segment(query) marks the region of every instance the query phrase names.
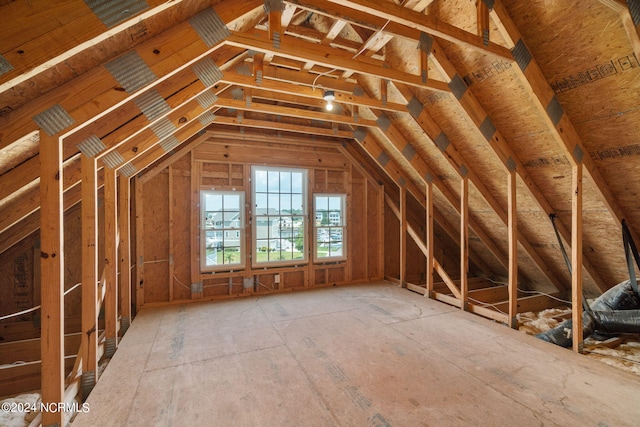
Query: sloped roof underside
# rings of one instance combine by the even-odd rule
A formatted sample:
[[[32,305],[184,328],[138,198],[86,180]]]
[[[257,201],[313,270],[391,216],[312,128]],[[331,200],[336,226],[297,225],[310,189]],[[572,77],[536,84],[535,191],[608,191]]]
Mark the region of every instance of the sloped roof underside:
[[[507,276],[508,244],[507,234],[508,176],[516,171],[520,281],[539,289],[568,289],[570,282],[548,214],[555,214],[567,248],[571,239],[572,165],[584,164],[584,254],[585,288],[594,295],[627,277],[619,225],[624,218],[634,231],[640,224],[639,180],[633,178],[640,165],[640,112],[637,105],[640,86],[638,20],[622,1],[534,1],[405,0],[401,4],[386,0],[200,1],[117,1],[111,14],[98,11],[90,1],[66,0],[55,3],[19,0],[0,3],[0,230],[1,252],[38,229],[39,127],[62,137],[65,160],[65,206],[79,202],[80,150],[127,175],[141,174],[203,135],[229,130],[322,139],[356,147],[399,185],[405,185],[416,199],[424,200],[425,185],[433,182],[435,207],[442,226],[459,231],[461,177],[469,180],[470,249],[495,278]],[[324,109],[323,90],[335,90],[337,107],[329,113]]]

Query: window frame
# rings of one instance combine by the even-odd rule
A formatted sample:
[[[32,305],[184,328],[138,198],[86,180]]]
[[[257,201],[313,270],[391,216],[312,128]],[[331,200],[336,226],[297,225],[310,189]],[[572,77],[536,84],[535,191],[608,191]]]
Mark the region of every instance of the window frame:
[[[310,241],[308,232],[309,228],[308,207],[308,170],[303,168],[254,165],[251,168],[251,189],[252,205],[251,212],[252,234],[251,238],[252,254],[253,254],[251,263],[253,268],[266,268],[284,266],[303,265],[309,263],[309,249]],[[268,210],[266,215],[258,215],[257,210],[257,192],[256,188],[257,184],[256,174],[261,171],[270,172],[283,172],[298,173],[302,174],[301,193],[302,213],[298,214],[282,215],[282,213],[275,215],[269,215]],[[268,218],[273,216],[282,217],[298,217],[302,218],[302,233],[303,243],[302,258],[294,259],[276,260],[258,261],[258,240],[267,240],[270,247],[272,238],[259,238],[258,227],[259,218],[264,217]],[[266,193],[261,191],[259,194],[266,194],[268,199],[269,195],[298,194],[298,193],[269,192],[268,187]],[[282,236],[277,239],[282,242]],[[270,254],[270,248],[266,250]],[[279,253],[283,254],[281,248]],[[296,245],[292,241],[291,245]]]
[[[347,193],[314,193],[312,196],[313,212],[312,216],[314,220],[313,231],[313,253],[314,263],[341,261],[347,260]],[[318,220],[317,197],[339,197],[341,200],[340,205],[341,225],[317,225]],[[318,229],[328,229],[329,235],[331,237],[331,229],[342,229],[342,248],[341,255],[337,256],[318,257]],[[329,221],[330,223],[330,217],[331,209],[326,210]],[[332,245],[330,241],[328,245]]]
[[[206,190],[200,191],[200,265],[201,271],[211,272],[212,271],[232,271],[244,269],[246,264],[245,220],[246,212],[246,196],[244,191],[214,190]],[[238,210],[239,216],[239,222],[238,227],[221,228],[209,227],[206,226],[207,216],[206,195],[235,195],[240,197]],[[226,263],[215,265],[207,265],[207,232],[214,231],[220,232],[223,240],[234,234],[229,232],[239,232],[238,242],[240,262],[231,264]],[[225,211],[224,206],[222,211],[224,219],[224,212],[236,212],[234,211]],[[222,245],[224,254],[224,244]]]

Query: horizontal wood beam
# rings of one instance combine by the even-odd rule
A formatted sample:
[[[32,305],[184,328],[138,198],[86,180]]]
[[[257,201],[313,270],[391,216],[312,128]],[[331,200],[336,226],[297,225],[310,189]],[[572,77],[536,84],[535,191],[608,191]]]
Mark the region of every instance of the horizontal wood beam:
[[[317,111],[305,110],[268,104],[253,102],[249,105],[244,101],[225,98],[221,98],[216,102],[216,106],[226,108],[239,110],[256,112],[300,118],[312,120],[319,120],[334,123],[340,123],[358,126],[377,127],[377,123],[371,120],[359,119],[357,120],[352,117],[339,114],[328,113]]]
[[[224,161],[240,163],[251,162],[258,164],[264,163],[273,158],[273,151],[279,144],[275,141],[274,144],[264,144],[261,146],[249,145],[243,146],[239,144],[212,144],[202,145],[194,151],[198,160],[207,161]],[[348,167],[348,163],[344,156],[337,150],[318,150],[304,149],[300,147],[296,150],[289,150],[291,155],[286,158],[281,158],[279,162],[286,166],[314,167],[320,164],[324,168],[344,170]]]
[[[449,92],[449,87],[443,82],[432,79],[423,84],[421,76],[409,74],[389,68],[385,68],[366,61],[366,57],[361,57],[352,60],[352,55],[346,54],[330,47],[304,41],[286,35],[282,37],[280,47],[276,49],[265,31],[253,31],[249,33],[233,32],[224,42],[231,45],[273,54],[287,58],[299,60],[305,62],[310,61],[326,67],[346,70],[379,78],[383,78],[411,85],[440,91]]]
[[[1,394],[0,398],[35,390],[41,388],[41,378],[42,368],[40,359],[22,364],[4,367],[0,367],[0,384],[3,384],[3,392],[8,394]],[[73,354],[64,357],[65,372],[70,371],[73,367],[77,355]]]
[[[23,340],[0,343],[0,365],[6,365],[11,364],[17,361],[30,362],[40,360],[41,337]],[[65,356],[76,355],[81,341],[81,332],[76,333],[69,333],[64,335],[64,344]],[[10,369],[11,367],[6,367]]]
[[[265,78],[258,84],[252,76],[244,76],[234,72],[228,71],[223,73],[223,77],[221,81],[224,82],[250,88],[267,90],[275,93],[288,94],[321,101],[324,106],[323,98],[324,90],[319,86],[315,88],[302,86],[296,80],[292,80],[286,83]],[[351,93],[342,93],[327,83],[327,89],[334,90],[336,98],[334,102],[343,104],[377,108],[381,110],[405,113],[408,112],[406,105],[391,102],[383,103],[382,101],[363,96],[358,96]],[[291,78],[295,78],[294,74]]]
[[[392,2],[378,2],[371,0],[328,0],[328,3],[333,3],[338,6],[351,8],[362,13],[374,15],[381,19],[386,20],[436,36],[448,41],[465,46],[484,53],[496,55],[507,58],[511,58],[509,50],[501,46],[490,42],[485,46],[481,37],[434,18],[433,16],[423,14]],[[332,13],[344,19],[340,10],[333,6],[322,5],[322,10],[327,13]],[[301,1],[294,0],[289,3],[300,5],[305,3]],[[314,1],[308,6],[313,7]],[[388,32],[394,32],[390,28]]]
[[[274,122],[269,120],[258,120],[243,118],[240,124],[236,117],[231,117],[217,116],[213,125],[238,126],[259,129],[265,129],[310,135],[320,136],[328,138],[344,138],[349,139],[353,138],[353,131],[342,130],[327,128],[321,128],[312,126],[291,124]]]
[[[517,307],[517,312],[522,313],[531,311],[536,312],[550,308],[557,307],[564,304],[556,299],[559,293],[552,293],[548,295],[540,295],[518,298]],[[492,305],[495,309],[506,313],[509,309],[509,301],[498,303]]]

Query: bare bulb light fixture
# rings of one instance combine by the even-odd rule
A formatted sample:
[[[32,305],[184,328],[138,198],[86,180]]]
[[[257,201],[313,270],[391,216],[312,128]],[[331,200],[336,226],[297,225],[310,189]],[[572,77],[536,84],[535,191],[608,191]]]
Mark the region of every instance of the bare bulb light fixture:
[[[326,106],[325,107],[327,111],[332,111],[333,109],[333,103],[332,103],[335,99],[335,95],[334,91],[330,90],[326,90],[323,97],[326,102]]]

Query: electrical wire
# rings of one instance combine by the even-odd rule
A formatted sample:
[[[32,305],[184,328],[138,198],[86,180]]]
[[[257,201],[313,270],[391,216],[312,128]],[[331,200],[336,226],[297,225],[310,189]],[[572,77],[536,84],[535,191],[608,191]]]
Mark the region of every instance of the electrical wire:
[[[477,305],[479,305],[482,307],[491,307],[502,314],[507,315],[509,314],[499,309],[495,304],[487,303],[480,301],[470,297],[467,299],[473,302]]]
[[[180,285],[189,290],[191,290],[191,288],[187,286],[178,279],[175,275],[175,273],[173,276],[174,280],[178,282]]]
[[[41,305],[38,305],[29,309],[3,316],[0,317],[0,321],[5,320],[9,318],[18,316],[32,312],[33,312],[41,308]],[[64,292],[64,296],[65,296],[80,286],[81,286],[81,283],[77,283],[77,284],[70,288],[68,290]]]
[[[314,80],[312,84],[312,91],[317,87],[323,88],[321,85],[316,85],[317,80],[322,76],[332,73],[338,70],[338,68],[334,68],[334,69],[318,74]],[[352,60],[363,53],[367,48],[367,43],[365,42],[360,50],[351,58]],[[389,18],[386,23],[378,30],[377,29],[376,33],[382,33],[391,21]],[[402,6],[406,0],[403,0],[399,5]]]
[[[518,288],[518,291],[528,294],[532,294],[543,295],[548,297],[554,300],[565,303],[565,304],[572,305],[571,301],[564,300],[544,292],[540,291],[531,291]],[[508,286],[508,284],[503,282],[493,280],[490,278],[484,278],[487,280],[491,282],[492,283],[501,285]]]
[[[519,291],[525,293],[530,294],[534,294],[543,295],[548,297],[554,300],[565,303],[565,304],[572,305],[572,302],[558,298],[552,295],[539,291],[529,291],[518,288]]]

